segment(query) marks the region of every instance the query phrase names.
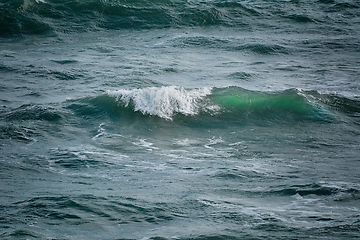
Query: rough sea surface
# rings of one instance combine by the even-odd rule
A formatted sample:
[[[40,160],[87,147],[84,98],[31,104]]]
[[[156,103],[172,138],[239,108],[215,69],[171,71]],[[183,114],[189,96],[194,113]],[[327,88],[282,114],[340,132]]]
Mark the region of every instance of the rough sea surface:
[[[147,0],[0,0],[0,239],[154,239],[204,240],[231,239],[360,239],[360,0],[243,0]]]

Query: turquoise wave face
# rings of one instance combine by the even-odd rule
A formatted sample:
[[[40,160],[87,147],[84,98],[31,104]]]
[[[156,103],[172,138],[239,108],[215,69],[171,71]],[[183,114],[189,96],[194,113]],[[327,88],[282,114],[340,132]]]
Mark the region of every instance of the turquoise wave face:
[[[263,114],[279,112],[290,114],[297,114],[302,115],[312,114],[315,110],[314,108],[305,97],[300,95],[296,90],[290,90],[278,93],[269,93],[250,91],[239,88],[229,88],[231,89],[220,90],[216,91],[212,97],[213,101],[221,106],[228,112],[242,112],[248,114]]]
[[[264,92],[252,91],[237,87],[217,88],[187,89],[173,86],[166,87],[155,87],[139,89],[110,91],[103,95],[70,100],[68,107],[81,115],[97,119],[106,116],[117,121],[127,119],[131,121],[139,118],[164,120],[169,122],[188,121],[209,124],[213,121],[221,121],[225,124],[233,122],[271,123],[286,122],[290,124],[301,121],[335,121],[338,115],[343,114],[356,117],[360,112],[359,102],[336,95],[322,94],[315,92],[291,89],[280,92]]]

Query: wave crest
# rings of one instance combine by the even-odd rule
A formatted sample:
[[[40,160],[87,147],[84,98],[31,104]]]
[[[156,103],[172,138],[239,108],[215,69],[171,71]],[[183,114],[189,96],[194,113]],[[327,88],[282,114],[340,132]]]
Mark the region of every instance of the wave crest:
[[[140,89],[108,91],[107,94],[111,97],[115,97],[117,101],[123,103],[125,107],[132,106],[134,111],[138,111],[144,114],[155,115],[168,120],[172,120],[173,116],[179,113],[185,115],[196,115],[201,108],[201,103],[207,95],[211,94],[211,88],[204,88],[188,90],[181,87],[171,86],[164,86],[159,88],[155,87]]]

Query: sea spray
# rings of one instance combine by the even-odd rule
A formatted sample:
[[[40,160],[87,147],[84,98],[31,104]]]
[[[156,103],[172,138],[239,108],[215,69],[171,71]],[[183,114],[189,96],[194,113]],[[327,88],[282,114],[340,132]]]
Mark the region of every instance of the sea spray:
[[[206,88],[187,90],[181,87],[171,86],[164,86],[159,88],[155,87],[151,87],[142,89],[124,90],[108,91],[107,94],[112,97],[116,97],[116,100],[123,103],[125,107],[132,106],[134,111],[138,111],[144,114],[155,115],[168,120],[172,120],[173,116],[178,113],[185,115],[196,115],[200,109],[200,105],[199,103],[203,98],[211,93],[211,88]]]

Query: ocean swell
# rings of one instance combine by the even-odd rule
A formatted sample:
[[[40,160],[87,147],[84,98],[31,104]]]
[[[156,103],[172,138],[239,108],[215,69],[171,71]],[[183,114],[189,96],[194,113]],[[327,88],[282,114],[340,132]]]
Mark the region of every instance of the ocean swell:
[[[270,123],[282,122],[295,123],[301,121],[320,121],[331,122],[336,120],[340,115],[348,116],[357,120],[360,111],[357,99],[350,99],[334,94],[322,94],[315,91],[309,91],[290,89],[284,91],[270,92],[253,91],[237,87],[213,88],[209,87],[189,89],[175,86],[163,86],[161,87],[151,87],[135,89],[123,89],[108,91],[104,94],[96,96],[69,100],[68,107],[82,116],[87,116],[93,118],[100,118],[105,115],[113,119],[141,117],[155,117],[169,121],[177,121],[185,118],[200,122],[223,121],[227,122]]]
[[[12,0],[0,5],[0,36],[32,34],[57,33],[67,33],[93,31],[104,29],[128,29],[161,28],[187,26],[200,26],[224,24],[230,20],[234,20],[226,9],[221,6],[217,6],[212,3],[202,3],[164,0],[152,1],[107,1],[93,0],[89,1],[79,0],[72,0],[64,2],[57,0]]]
[[[331,28],[335,22],[340,23],[335,17],[340,14],[358,16],[357,10],[359,6],[355,3],[344,4],[335,2],[331,5],[325,4],[323,0],[316,3],[316,8],[308,11],[310,3],[312,8],[314,3],[303,2],[295,4],[291,1],[282,1],[271,4],[261,1],[252,2],[226,1],[193,1],[165,0],[147,1],[139,0],[125,1],[115,0],[111,1],[91,0],[71,0],[67,1],[55,0],[10,0],[0,4],[0,36],[21,36],[31,34],[72,34],[76,32],[83,32],[120,29],[145,29],[191,27],[198,26],[204,27],[209,26],[218,26],[233,27],[250,30],[268,28],[273,21],[291,24],[315,24],[320,23]],[[298,12],[296,15],[288,13]],[[347,24],[344,20],[341,24]],[[284,10],[279,12],[279,8]],[[323,14],[318,14],[319,10]]]

